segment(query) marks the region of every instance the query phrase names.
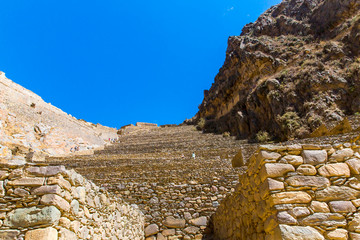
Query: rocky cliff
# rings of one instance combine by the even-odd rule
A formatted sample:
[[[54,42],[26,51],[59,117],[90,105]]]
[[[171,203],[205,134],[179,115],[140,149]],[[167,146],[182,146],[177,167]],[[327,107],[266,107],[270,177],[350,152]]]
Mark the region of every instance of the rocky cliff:
[[[244,27],[240,36],[229,37],[225,62],[216,77],[214,82],[209,90],[204,92],[204,99],[195,118],[197,122],[201,122],[205,131],[221,133],[227,131],[242,138],[256,138],[257,134],[266,132],[271,138],[282,140],[299,137],[306,137],[321,126],[342,120],[348,115],[360,114],[360,0],[285,0],[281,3],[272,7],[259,17],[256,22],[248,24]]]
[[[4,73],[0,71],[0,157],[3,159],[9,159],[16,155],[22,157],[26,156],[29,158],[42,158],[49,155],[52,156],[70,153],[71,148],[77,147],[79,152],[90,151],[105,144],[105,139],[117,137],[116,129],[105,127],[98,124],[97,125],[80,120],[45,102],[37,95],[6,78]]]

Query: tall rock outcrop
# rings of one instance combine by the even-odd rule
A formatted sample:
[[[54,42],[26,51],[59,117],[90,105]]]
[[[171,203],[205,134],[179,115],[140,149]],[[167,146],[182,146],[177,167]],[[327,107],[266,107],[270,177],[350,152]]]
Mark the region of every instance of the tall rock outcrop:
[[[105,145],[104,139],[117,137],[116,129],[105,127],[98,124],[97,125],[81,120],[79,120],[57,108],[49,103],[44,102],[39,96],[6,78],[4,73],[0,71],[0,158],[5,159],[10,159],[13,155],[17,155],[31,157],[39,157],[59,155],[70,153],[71,148],[77,147],[81,151],[90,150]]]
[[[225,62],[216,77],[210,89],[204,93],[204,99],[196,116],[196,121],[206,121],[203,127],[205,131],[221,133],[227,131],[242,138],[255,137],[257,133],[265,131],[272,137],[282,140],[295,137],[305,137],[325,123],[342,120],[345,116],[360,113],[360,0],[285,0],[281,3],[272,7],[259,17],[256,22],[248,24],[244,27],[240,36],[229,37]]]

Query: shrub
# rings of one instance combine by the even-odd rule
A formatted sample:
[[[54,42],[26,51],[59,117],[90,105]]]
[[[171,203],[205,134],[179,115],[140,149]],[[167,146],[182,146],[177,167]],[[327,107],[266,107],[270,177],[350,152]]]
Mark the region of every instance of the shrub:
[[[280,117],[278,117],[278,121],[282,130],[284,135],[288,138],[290,137],[294,137],[295,133],[295,131],[301,127],[300,117],[298,116],[296,112],[286,112],[285,114]]]
[[[205,124],[206,122],[204,118],[200,118],[197,124],[197,129],[199,130],[203,130],[205,126]]]
[[[256,135],[256,141],[262,143],[262,142],[266,142],[270,141],[271,138],[270,137],[269,133],[266,131],[259,131]]]
[[[223,135],[223,137],[230,137],[231,136],[230,132],[226,131],[228,132],[224,132]]]

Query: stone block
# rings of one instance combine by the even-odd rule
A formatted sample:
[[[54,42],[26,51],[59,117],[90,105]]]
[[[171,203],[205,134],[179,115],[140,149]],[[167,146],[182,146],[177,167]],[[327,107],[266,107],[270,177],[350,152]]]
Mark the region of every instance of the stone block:
[[[356,212],[356,208],[355,207],[352,203],[351,201],[332,201],[328,203],[332,212],[341,213],[347,213]]]
[[[168,236],[172,236],[175,235],[176,231],[175,233],[175,229],[166,229],[162,231],[162,235],[166,237]]]
[[[324,188],[330,186],[330,182],[327,178],[323,177],[311,176],[294,176],[287,178],[286,181],[290,186],[297,187],[303,187],[307,186],[309,187]]]
[[[56,184],[65,189],[69,191],[71,191],[71,184],[60,175],[60,176],[53,177],[49,177],[47,182],[48,184],[49,185]]]
[[[78,199],[80,203],[85,204],[86,198],[86,191],[85,187],[75,187],[77,188],[73,188],[72,195],[75,199]],[[99,206],[100,206],[100,198],[99,200],[98,198],[99,204],[96,205]]]
[[[310,207],[314,212],[316,212],[329,213],[330,211],[329,207],[326,202],[312,201]]]
[[[185,226],[185,219],[175,219],[174,217],[170,216],[166,218],[163,224],[167,227],[172,228],[184,228]]]
[[[347,159],[346,163],[349,167],[352,174],[358,174],[356,175],[360,174],[360,159],[356,158],[353,158],[348,160]]]
[[[351,233],[349,233],[350,240],[360,240],[360,234],[356,233],[349,232]]]
[[[355,213],[353,219],[349,222],[348,226],[348,230],[352,232],[355,232],[360,233],[360,213]]]
[[[302,156],[303,156],[305,164],[316,165],[323,163],[325,163],[327,160],[327,154],[326,150],[303,150]]]
[[[186,227],[183,231],[188,234],[195,234],[199,232],[200,230],[200,228],[192,226],[188,226],[190,227]]]
[[[278,212],[277,217],[278,223],[281,224],[293,225],[297,224],[297,220],[287,212],[285,211],[281,211],[283,212]]]
[[[318,169],[319,174],[325,177],[342,177],[340,176],[346,177],[350,177],[350,170],[347,164],[345,163],[336,163],[334,164],[328,164],[323,166]]]
[[[5,195],[4,181],[0,181],[0,197],[4,197]]]
[[[65,167],[63,166],[45,166],[43,167],[30,167],[26,168],[26,171],[36,176],[44,176],[46,177],[53,176],[60,173],[65,173],[66,171]]]
[[[76,240],[78,239],[75,233],[65,228],[60,228],[58,236],[59,236],[58,240]]]
[[[325,201],[323,202],[334,201],[345,201],[357,199],[360,195],[360,191],[344,186],[331,186],[321,190],[319,190],[315,192],[315,199],[319,201]]]
[[[270,160],[278,160],[281,156],[282,155],[276,152],[264,151],[260,151],[257,157],[260,161],[267,159]]]
[[[59,196],[55,194],[45,194],[47,195],[43,195],[40,201],[41,204],[47,205],[51,205],[55,206],[61,210],[67,212],[70,210],[70,205],[66,200]]]
[[[234,157],[232,160],[232,167],[236,168],[237,167],[241,167],[245,165],[245,163],[243,157],[241,149]]]
[[[330,156],[330,160],[334,160],[338,162],[341,162],[353,156],[354,152],[351,148],[346,148],[338,150]]]
[[[19,208],[9,213],[4,221],[4,225],[13,228],[23,227],[21,228],[43,225],[51,225],[59,222],[61,213],[57,208],[53,206],[48,206],[50,207],[45,207],[41,209],[36,207],[26,208]]]
[[[304,165],[300,165],[296,170],[299,174],[309,176],[313,176],[317,174],[317,171],[315,167],[311,165],[307,164],[302,164]]]
[[[263,181],[267,178],[270,178],[283,177],[286,173],[295,171],[295,167],[290,164],[274,163],[267,163],[263,165],[260,171],[260,175],[261,181]]]
[[[325,239],[317,230],[311,227],[307,226],[308,227],[298,226],[292,226],[284,225],[280,224],[278,228],[276,228],[273,240],[323,240]]]
[[[154,224],[151,224],[147,226],[144,231],[145,231],[145,237],[146,237],[157,234],[159,232],[159,228],[158,225]]]
[[[62,189],[57,185],[46,185],[38,187],[32,189],[31,192],[32,195],[37,195],[52,194],[56,194],[60,195],[62,191]]]
[[[330,231],[326,233],[325,232],[325,236],[328,238],[326,239],[333,240],[347,240],[348,238],[348,231],[345,229],[335,229],[337,230]]]
[[[311,214],[310,210],[306,207],[296,207],[294,208],[289,211],[291,215],[292,215],[297,218],[299,217],[303,217],[307,216]]]
[[[270,191],[278,190],[280,190],[284,189],[284,183],[280,181],[275,180],[270,178],[268,178],[261,184],[260,188],[259,193],[260,191],[260,195],[263,199]]]
[[[44,184],[45,178],[43,177],[24,177],[22,178],[13,180],[8,182],[7,184],[13,186],[28,186],[32,187],[41,186]]]
[[[207,224],[207,218],[204,216],[201,217],[193,219],[190,220],[189,223],[196,226],[206,226]]]
[[[19,235],[20,235],[20,231],[18,230],[0,230],[0,239],[3,240],[17,240]]]
[[[304,160],[303,157],[295,155],[287,155],[285,156],[281,159],[287,162],[287,163],[292,165],[294,166],[298,166],[302,164],[303,164]]]
[[[25,240],[57,240],[58,238],[58,234],[57,230],[51,227],[47,227],[49,228],[31,230],[27,231],[25,235]]]
[[[311,226],[317,226],[336,227],[345,227],[347,223],[345,217],[342,215],[338,213],[316,213],[304,218],[301,222],[301,224]]]
[[[304,203],[308,203],[311,202],[312,198],[311,197],[308,193],[300,191],[296,191],[292,192],[287,192],[275,193],[270,195],[270,201],[273,205],[282,204]]]

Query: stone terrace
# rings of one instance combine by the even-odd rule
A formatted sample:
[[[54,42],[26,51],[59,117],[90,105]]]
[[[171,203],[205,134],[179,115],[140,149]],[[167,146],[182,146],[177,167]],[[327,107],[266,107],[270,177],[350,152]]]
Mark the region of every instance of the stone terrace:
[[[50,159],[53,165],[60,163],[72,168],[106,189],[122,196],[124,200],[138,205],[146,217],[146,235],[151,239],[193,239],[201,239],[206,233],[205,229],[209,218],[215,211],[221,200],[232,191],[237,182],[238,174],[231,166],[231,159],[239,150],[241,146],[255,150],[256,146],[248,144],[244,141],[238,141],[231,137],[225,137],[221,135],[205,134],[195,130],[194,126],[182,126],[180,127],[144,128],[131,134],[120,136],[120,143],[109,146],[103,150],[95,152],[95,156],[80,156],[64,159]],[[191,158],[193,151],[196,155],[196,159]]]

